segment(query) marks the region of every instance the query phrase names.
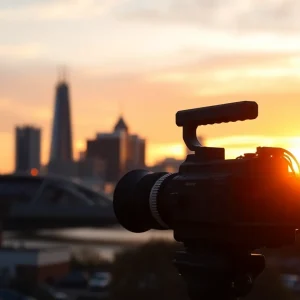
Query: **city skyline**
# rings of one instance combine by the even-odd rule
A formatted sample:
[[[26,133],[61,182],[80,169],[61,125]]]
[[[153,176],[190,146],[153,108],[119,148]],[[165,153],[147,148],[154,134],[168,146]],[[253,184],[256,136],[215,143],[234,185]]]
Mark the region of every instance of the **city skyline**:
[[[165,156],[182,157],[185,152],[180,129],[175,126],[175,114],[177,110],[242,100],[258,101],[259,107],[258,120],[239,123],[224,124],[199,128],[199,134],[205,137],[208,145],[227,147],[228,158],[237,156],[260,145],[288,147],[300,159],[300,142],[298,120],[300,89],[300,42],[298,28],[300,21],[295,14],[300,3],[291,0],[284,2],[265,1],[263,6],[260,1],[235,0],[228,3],[220,1],[188,1],[183,7],[178,0],[153,1],[149,2],[132,0],[76,1],[4,1],[0,4],[0,30],[2,38],[0,42],[0,139],[3,146],[0,156],[0,172],[9,172],[13,170],[14,160],[14,125],[19,124],[33,124],[43,129],[42,162],[47,163],[50,147],[53,94],[53,87],[57,80],[57,65],[68,64],[71,93],[75,155],[84,148],[86,140],[93,137],[96,132],[110,131],[120,113],[120,100],[123,108],[122,114],[132,130],[147,139],[147,163],[151,164]]]

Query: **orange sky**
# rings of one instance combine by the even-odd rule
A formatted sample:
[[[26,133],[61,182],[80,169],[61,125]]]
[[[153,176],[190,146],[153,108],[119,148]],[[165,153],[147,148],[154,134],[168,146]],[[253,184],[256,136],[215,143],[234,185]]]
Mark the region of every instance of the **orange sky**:
[[[204,135],[209,145],[226,146],[228,157],[238,156],[245,151],[254,151],[256,146],[270,145],[286,147],[300,157],[299,113],[300,109],[300,34],[298,30],[300,21],[295,14],[299,1],[264,1],[232,0],[229,4],[219,1],[191,0],[183,8],[178,0],[151,1],[121,0],[86,1],[52,0],[39,1],[35,0],[21,1],[4,0],[0,5],[0,131],[1,149],[0,156],[0,172],[11,172],[14,167],[14,126],[29,123],[39,126],[43,129],[42,159],[44,163],[48,161],[50,132],[58,64],[68,64],[75,153],[85,147],[85,139],[94,137],[98,131],[110,131],[122,110],[131,131],[147,138],[147,162],[151,164],[165,156],[182,157],[184,151],[180,128],[175,126],[175,114],[177,110],[243,100],[257,101],[259,105],[259,118],[254,121],[224,124],[199,128],[199,133]]]

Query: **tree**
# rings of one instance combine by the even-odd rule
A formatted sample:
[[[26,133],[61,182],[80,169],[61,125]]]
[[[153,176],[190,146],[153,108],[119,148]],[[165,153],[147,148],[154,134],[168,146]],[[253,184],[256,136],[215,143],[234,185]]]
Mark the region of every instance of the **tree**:
[[[182,278],[178,275],[177,271],[172,262],[176,250],[179,249],[179,244],[172,242],[153,241],[134,249],[125,251],[116,256],[115,262],[112,268],[112,282],[110,287],[111,300],[133,300],[137,299],[150,300],[170,299],[175,300],[187,300],[188,298],[186,286]],[[293,300],[294,298],[291,292],[284,287],[280,280],[279,272],[271,268],[267,268],[255,281],[253,291],[244,299],[249,300],[264,300],[268,299],[277,300]]]
[[[154,241],[141,246],[137,249],[127,250],[117,255],[112,270],[111,296],[113,300],[137,299],[150,300],[170,299],[175,300],[188,300],[186,287],[182,279],[178,275],[176,268],[172,265],[172,261],[175,252],[178,248],[178,244],[174,243],[159,241]]]

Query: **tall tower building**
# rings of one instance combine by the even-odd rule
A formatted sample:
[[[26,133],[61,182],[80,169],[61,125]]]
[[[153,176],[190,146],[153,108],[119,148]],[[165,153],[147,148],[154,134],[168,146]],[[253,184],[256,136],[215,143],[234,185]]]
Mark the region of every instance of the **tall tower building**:
[[[31,172],[31,170],[36,169],[38,172],[40,169],[41,143],[41,131],[39,128],[35,128],[31,126],[25,126],[21,127],[16,127],[15,134],[15,156],[16,154],[15,161],[15,172]]]
[[[69,89],[68,85],[64,79],[58,83],[56,88],[55,107],[52,129],[52,137],[50,155],[50,163],[59,162],[69,162],[73,160],[72,134],[71,119],[70,104],[69,93]]]

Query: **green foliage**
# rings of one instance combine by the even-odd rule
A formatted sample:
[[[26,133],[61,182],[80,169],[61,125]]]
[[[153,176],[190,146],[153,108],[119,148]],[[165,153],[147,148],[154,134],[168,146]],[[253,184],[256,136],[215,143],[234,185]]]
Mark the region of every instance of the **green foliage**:
[[[115,261],[112,271],[111,296],[113,300],[137,299],[150,300],[168,299],[177,300],[184,300],[188,299],[185,285],[182,279],[178,276],[177,271],[172,264],[174,253],[178,248],[178,244],[174,243],[158,241],[155,241],[141,246],[137,249],[127,250],[117,255]]]

